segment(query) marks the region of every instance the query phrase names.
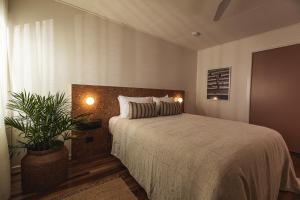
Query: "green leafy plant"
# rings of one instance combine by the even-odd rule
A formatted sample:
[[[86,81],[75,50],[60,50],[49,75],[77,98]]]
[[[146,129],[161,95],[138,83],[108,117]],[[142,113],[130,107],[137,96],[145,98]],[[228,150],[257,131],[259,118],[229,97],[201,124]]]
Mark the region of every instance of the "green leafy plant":
[[[72,119],[69,99],[65,97],[65,93],[57,93],[54,95],[49,94],[45,96],[29,93],[25,91],[17,93],[11,93],[11,98],[7,105],[7,109],[14,111],[14,117],[5,117],[5,124],[19,130],[19,133],[22,138],[19,142],[21,144],[14,147],[19,148],[25,148],[34,151],[41,151],[56,148],[61,145],[67,140],[72,139],[71,131],[76,129],[76,125],[86,120],[87,113],[73,118]]]

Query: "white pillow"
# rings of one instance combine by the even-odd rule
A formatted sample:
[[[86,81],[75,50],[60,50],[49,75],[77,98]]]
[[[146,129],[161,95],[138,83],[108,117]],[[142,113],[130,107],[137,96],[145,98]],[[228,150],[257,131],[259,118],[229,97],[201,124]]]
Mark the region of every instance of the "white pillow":
[[[168,95],[164,96],[166,97],[153,97],[153,100],[156,104],[156,111],[158,115],[160,108],[160,102],[162,101],[172,103],[170,102],[175,102],[173,97],[168,97]]]
[[[142,103],[151,103],[153,102],[153,98],[151,97],[133,97],[121,96],[121,94],[118,98],[119,103],[120,107],[120,117],[123,118],[129,118],[129,102]]]

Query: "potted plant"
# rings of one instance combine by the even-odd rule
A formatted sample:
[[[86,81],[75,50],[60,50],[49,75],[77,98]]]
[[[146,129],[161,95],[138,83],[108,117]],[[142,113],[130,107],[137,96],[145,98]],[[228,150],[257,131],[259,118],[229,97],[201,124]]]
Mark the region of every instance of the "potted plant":
[[[5,118],[5,124],[18,130],[21,137],[20,144],[15,147],[20,148],[25,148],[27,151],[26,155],[22,158],[21,163],[22,189],[24,193],[33,192],[41,192],[53,188],[67,179],[68,171],[68,151],[64,144],[65,141],[72,138],[71,131],[75,129],[76,125],[86,119],[84,114],[72,119],[69,99],[66,98],[64,93],[57,93],[54,95],[49,94],[45,96],[30,93],[23,91],[25,92],[11,93],[12,98],[8,101],[7,108],[13,111],[14,116]]]

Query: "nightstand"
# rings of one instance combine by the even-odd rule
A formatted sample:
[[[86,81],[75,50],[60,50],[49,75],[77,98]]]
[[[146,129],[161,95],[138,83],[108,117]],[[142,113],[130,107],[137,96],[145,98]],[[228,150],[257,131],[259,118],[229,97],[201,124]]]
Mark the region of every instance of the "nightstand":
[[[102,121],[97,119],[98,120],[93,120],[89,122],[80,124],[76,127],[77,130],[72,133],[78,137],[74,139],[72,139],[72,160],[80,159],[84,159],[91,156],[98,155],[105,151],[107,149],[101,144],[106,142],[106,140],[104,136],[104,132],[102,126]]]

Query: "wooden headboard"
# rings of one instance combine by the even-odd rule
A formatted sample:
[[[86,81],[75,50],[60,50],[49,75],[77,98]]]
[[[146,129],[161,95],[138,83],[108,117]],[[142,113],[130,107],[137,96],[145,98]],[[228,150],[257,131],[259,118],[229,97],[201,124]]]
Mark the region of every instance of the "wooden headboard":
[[[101,119],[102,123],[102,128],[97,129],[83,132],[76,132],[76,134],[80,136],[79,139],[73,139],[72,144],[72,159],[80,159],[95,155],[104,154],[110,153],[111,147],[111,137],[109,133],[108,126],[109,119],[114,116],[119,115],[119,104],[117,98],[119,95],[130,96],[154,96],[161,97],[167,95],[171,97],[182,97],[184,100],[184,91],[182,90],[149,89],[143,88],[118,87],[108,86],[102,86],[82,85],[72,84],[72,115],[75,116],[85,113],[93,113],[90,117],[92,119]],[[87,105],[85,102],[86,98],[90,96],[93,97],[95,101],[93,105]],[[87,144],[87,140],[89,141]]]

